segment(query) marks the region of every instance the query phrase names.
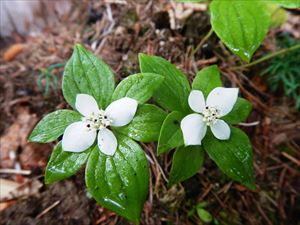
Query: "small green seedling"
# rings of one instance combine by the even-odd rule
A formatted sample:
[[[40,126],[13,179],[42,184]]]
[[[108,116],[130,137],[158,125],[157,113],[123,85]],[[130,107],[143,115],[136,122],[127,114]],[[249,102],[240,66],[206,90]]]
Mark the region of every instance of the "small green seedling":
[[[59,87],[58,80],[57,78],[52,72],[54,69],[63,67],[65,65],[63,64],[53,64],[46,68],[42,68],[38,70],[41,72],[38,74],[37,83],[37,87],[38,87],[40,91],[42,91],[44,96],[48,96],[50,92],[51,83],[52,85],[53,83],[53,88],[55,92]]]

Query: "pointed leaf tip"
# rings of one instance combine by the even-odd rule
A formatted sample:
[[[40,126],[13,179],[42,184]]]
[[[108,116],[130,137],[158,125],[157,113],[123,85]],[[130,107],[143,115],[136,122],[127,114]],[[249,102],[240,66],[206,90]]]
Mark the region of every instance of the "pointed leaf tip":
[[[140,217],[147,194],[149,181],[149,171],[148,162],[143,151],[139,145],[131,139],[122,135],[117,135],[118,142],[119,144],[117,150],[113,156],[106,156],[97,149],[92,152],[87,162],[85,177],[87,187],[89,192],[95,199],[98,203],[135,223],[139,223]]]

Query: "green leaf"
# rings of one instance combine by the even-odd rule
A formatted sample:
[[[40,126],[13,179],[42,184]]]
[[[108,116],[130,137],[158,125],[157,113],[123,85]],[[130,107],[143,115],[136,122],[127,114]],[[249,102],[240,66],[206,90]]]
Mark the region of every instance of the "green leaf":
[[[275,3],[283,7],[288,8],[296,8],[300,7],[300,0],[273,0],[270,2]]]
[[[136,142],[122,135],[118,135],[118,148],[114,156],[108,156],[101,153],[98,149],[94,149],[89,157],[86,169],[86,183],[89,193],[95,198],[98,203],[135,223],[139,223],[140,216],[148,190],[149,174],[148,162],[142,149]]]
[[[48,184],[61,180],[62,180],[75,174],[82,166],[87,160],[91,150],[91,149],[95,147],[92,147],[80,153],[66,152],[62,150],[62,145],[60,141],[55,147],[52,153],[49,161],[46,168],[45,175],[45,183]]]
[[[158,155],[166,152],[172,149],[183,145],[184,143],[182,132],[180,126],[180,122],[183,117],[182,113],[175,111],[174,111],[169,114],[168,114],[163,123],[161,127],[158,143],[157,152]]]
[[[154,105],[146,104],[144,105],[140,105],[134,118],[131,122],[131,123],[126,126],[118,128],[118,132],[122,133],[128,136],[137,141],[146,142],[157,141],[158,139],[161,126],[167,114],[166,112]]]
[[[132,98],[136,100],[141,104],[142,104],[149,100],[152,96],[154,92],[160,86],[164,79],[164,77],[160,75],[149,73],[138,73],[140,74],[131,75],[126,78],[119,83],[114,92],[113,95],[112,99],[115,100],[119,99],[123,97],[128,97]]]
[[[235,180],[243,184],[247,187],[251,189],[255,189],[255,185],[253,175],[253,162],[252,149],[250,141],[248,137],[244,132],[237,128],[231,127],[231,135],[229,140],[220,140],[216,139],[210,131],[208,131],[203,141],[204,147],[210,157],[226,175]]]
[[[252,110],[252,105],[248,100],[239,97],[232,110],[229,114],[221,118],[230,124],[237,124],[246,120]]]
[[[253,54],[263,41],[268,31],[270,16],[267,11],[265,2],[258,0],[247,1],[233,0],[229,1],[215,0],[210,4],[211,20],[211,24],[213,29],[217,35],[231,51],[245,61],[249,62]]]
[[[220,73],[218,68],[217,65],[214,65],[206,67],[205,68],[199,71],[193,81],[192,85],[192,89],[202,91],[205,97],[205,99],[208,95],[214,88],[222,86],[222,82],[220,77]]]
[[[61,135],[62,135],[67,126],[74,122],[79,121],[80,121],[81,117],[82,116],[78,113],[74,111],[70,110],[58,110],[56,111],[51,113],[44,117],[36,126],[32,132],[29,138],[29,141],[34,142],[46,143],[51,142],[55,140]]]
[[[105,64],[102,60],[98,59],[95,55],[85,49],[81,45],[77,44],[74,48],[73,54],[66,65],[63,78],[62,87],[64,96],[67,102],[75,109],[75,105],[76,95],[81,93],[88,94],[94,97],[98,103],[100,108],[105,108],[111,101],[111,97],[113,93],[115,83],[113,74],[109,66]]]
[[[185,146],[187,147],[182,146],[182,147],[177,148],[173,156],[172,163],[171,171],[170,172],[169,185],[172,185],[185,180],[191,177],[197,173],[203,164],[205,156],[204,152],[201,146]]]
[[[205,201],[201,201],[203,202],[199,202],[196,207],[199,208],[204,208],[209,204]]]
[[[287,16],[287,12],[286,10],[282,8],[277,4],[269,3],[271,4],[267,4],[269,13],[270,13],[270,27],[275,28],[279,28],[286,22]]]
[[[205,223],[210,223],[213,219],[212,215],[206,210],[202,208],[198,207],[197,208],[197,213],[200,219]]]
[[[161,106],[165,109],[172,111],[179,111],[188,112],[189,109],[187,100],[190,92],[190,88],[189,83],[186,77],[180,70],[176,68],[176,66],[172,64],[168,61],[160,57],[143,54],[140,53],[139,56],[140,70],[144,73],[153,73],[163,75],[165,79],[160,86],[156,91],[153,96],[154,100]]]

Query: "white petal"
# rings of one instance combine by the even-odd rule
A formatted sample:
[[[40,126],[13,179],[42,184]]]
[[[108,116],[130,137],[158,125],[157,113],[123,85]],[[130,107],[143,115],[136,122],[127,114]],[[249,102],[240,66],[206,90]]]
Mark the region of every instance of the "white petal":
[[[204,96],[202,92],[198,90],[192,90],[188,98],[188,102],[191,109],[196,112],[201,113],[205,107],[205,101]]]
[[[191,145],[201,145],[201,142],[206,133],[207,127],[205,122],[203,122],[203,118],[201,115],[197,114],[190,114],[183,118],[181,122],[181,129],[183,134],[184,142],[186,146]]]
[[[114,155],[115,152],[117,148],[118,142],[117,144],[117,140],[113,132],[106,128],[102,128],[104,129],[99,130],[98,137],[98,146],[101,152],[107,155],[111,155],[110,156]]]
[[[222,120],[217,120],[214,124],[210,126],[213,134],[217,139],[224,140],[228,140],[230,136],[230,128],[228,124]]]
[[[99,108],[97,103],[95,99],[91,96],[86,94],[78,94],[76,97],[75,107],[82,115],[87,116],[92,115],[90,114],[95,113],[99,112]]]
[[[135,99],[125,97],[111,103],[107,108],[104,113],[112,120],[111,126],[119,127],[122,126],[126,125],[131,122],[135,114],[137,109],[138,103]]]
[[[229,88],[217,87],[210,92],[207,98],[206,104],[209,106],[213,106],[220,110],[221,117],[229,113],[232,109],[237,100],[238,96],[238,88]]]
[[[89,131],[86,126],[87,125],[83,122],[76,122],[69,125],[64,132],[62,140],[62,148],[64,151],[73,152],[81,152],[87,149],[91,146],[92,146],[96,138],[96,130],[93,130]]]

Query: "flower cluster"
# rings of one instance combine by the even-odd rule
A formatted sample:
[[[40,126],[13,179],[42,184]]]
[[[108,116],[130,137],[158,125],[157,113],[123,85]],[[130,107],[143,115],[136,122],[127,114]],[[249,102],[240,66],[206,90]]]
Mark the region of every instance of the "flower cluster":
[[[193,90],[190,94],[188,100],[189,105],[192,110],[197,113],[190,114],[183,118],[181,122],[181,127],[183,134],[185,146],[192,145],[201,145],[201,142],[205,135],[207,131],[207,127],[209,126],[212,132],[215,137],[221,140],[225,140],[229,139],[230,135],[230,128],[228,124],[220,118],[226,115],[231,111],[237,100],[238,94],[238,88],[228,88],[218,87],[213,89],[208,96],[206,102],[202,92],[198,90]]]
[[[122,98],[111,103],[105,110],[99,109],[96,100],[92,96],[85,94],[77,94],[75,107],[83,116],[81,121],[75,122],[69,125],[64,132],[62,140],[62,147],[64,151],[75,152],[81,152],[92,146],[97,136],[98,145],[101,152],[107,155],[113,155],[117,148],[117,140],[114,134],[108,127],[120,127],[129,124],[132,120],[136,112],[138,104],[136,100],[126,97]]]

